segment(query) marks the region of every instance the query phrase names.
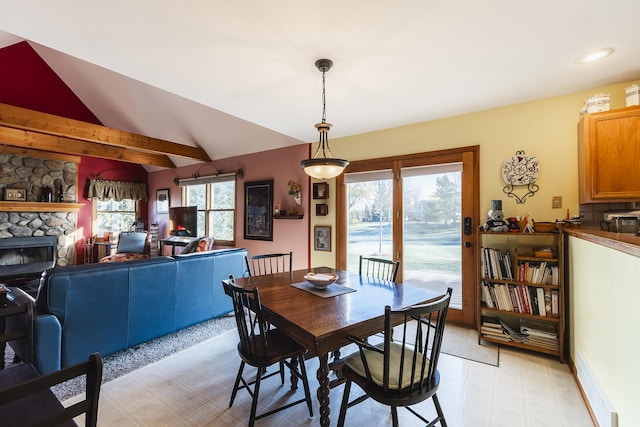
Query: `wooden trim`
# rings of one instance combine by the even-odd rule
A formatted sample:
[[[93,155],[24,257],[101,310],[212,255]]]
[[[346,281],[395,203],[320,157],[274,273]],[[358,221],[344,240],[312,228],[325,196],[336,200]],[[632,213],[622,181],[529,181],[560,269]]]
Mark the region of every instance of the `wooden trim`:
[[[98,151],[91,155],[125,161],[133,163],[141,163],[174,168],[173,163],[167,165],[168,158],[163,163],[158,159],[170,155],[208,162],[212,161],[209,155],[200,147],[189,146],[90,123],[80,121],[0,103],[0,126],[17,130],[25,131],[20,146],[28,145],[40,138],[35,135],[46,135],[58,141],[57,147],[48,147],[47,150],[59,152],[68,152],[76,154],[86,154],[76,148],[80,142],[94,150],[100,146],[111,147],[111,150],[118,149],[119,157],[107,156]],[[140,160],[145,158],[129,159],[134,152],[138,156],[146,152],[150,156],[146,159],[155,159],[153,164]],[[72,142],[75,149],[68,149],[65,145]]]
[[[80,208],[84,206],[84,204],[72,203],[59,203],[37,202],[0,202],[0,212],[78,212]]]
[[[118,148],[103,144],[97,144],[64,137],[12,128],[0,125],[0,141],[8,145],[32,149],[42,149],[47,151],[67,153],[117,160],[125,162],[158,166],[170,168],[176,168],[175,164],[166,156],[127,149]]]

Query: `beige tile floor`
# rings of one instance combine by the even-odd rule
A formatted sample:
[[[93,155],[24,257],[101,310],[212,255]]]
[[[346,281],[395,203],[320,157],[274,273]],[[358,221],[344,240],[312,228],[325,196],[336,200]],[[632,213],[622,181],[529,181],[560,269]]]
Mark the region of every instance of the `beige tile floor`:
[[[228,407],[231,388],[239,365],[236,349],[237,335],[232,331],[140,369],[103,385],[99,405],[99,426],[247,426],[251,400],[247,392],[240,391],[232,408]],[[567,366],[551,358],[503,348],[500,352],[500,366],[496,367],[442,354],[440,363],[441,385],[438,394],[449,426],[500,427],[546,427],[584,427],[593,425],[574,379]],[[299,405],[256,422],[256,426],[319,426],[318,404],[315,395],[318,383],[315,379],[316,359],[306,361],[314,403],[314,418],[309,418],[305,405]],[[348,410],[346,424],[350,426],[391,426],[391,420],[388,408],[370,399]],[[277,376],[266,380],[261,388],[258,411],[291,396],[287,384],[281,386]],[[331,425],[336,425],[343,386],[331,390]],[[400,426],[421,426],[418,419],[403,409],[399,409]],[[417,406],[427,417],[435,412],[430,400]],[[352,397],[360,389],[353,386]],[[295,395],[303,394],[301,386]]]

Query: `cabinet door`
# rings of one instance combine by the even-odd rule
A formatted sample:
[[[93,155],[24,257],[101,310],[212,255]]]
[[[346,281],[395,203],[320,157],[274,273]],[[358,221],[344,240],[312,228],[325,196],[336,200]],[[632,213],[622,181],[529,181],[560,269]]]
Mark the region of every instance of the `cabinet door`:
[[[640,107],[631,107],[618,110],[593,114],[584,116],[579,125],[578,133],[579,137],[579,167],[580,203],[595,202],[601,201],[608,202],[636,200],[640,199],[640,138]]]

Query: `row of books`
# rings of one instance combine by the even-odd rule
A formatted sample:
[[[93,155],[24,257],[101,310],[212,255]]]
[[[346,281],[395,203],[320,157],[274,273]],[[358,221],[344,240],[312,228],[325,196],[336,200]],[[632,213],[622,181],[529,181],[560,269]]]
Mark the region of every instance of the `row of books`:
[[[557,263],[548,263],[545,261],[538,262],[524,261],[518,261],[518,280],[539,284],[547,284],[558,285],[559,281],[559,271]]]
[[[481,324],[481,334],[486,337],[499,341],[524,343],[552,350],[559,350],[559,339],[557,331],[554,325],[544,322],[537,321],[533,319],[519,319],[519,328],[515,328],[499,317],[493,317],[483,316]]]
[[[507,250],[503,251],[495,248],[483,248],[482,249],[481,265],[482,271],[482,277],[491,279],[514,280],[514,276],[512,259],[509,251]]]
[[[538,261],[523,260],[518,262],[517,269],[517,278],[514,273],[513,268],[513,261],[509,250],[502,250],[495,248],[487,248],[483,247],[481,261],[482,277],[487,279],[516,280],[529,282],[539,284],[549,284],[558,285],[559,281],[559,270],[556,262]]]
[[[488,308],[514,312],[530,314],[549,317],[559,317],[559,291],[555,289],[515,284],[509,284],[493,283],[481,280],[482,298]]]

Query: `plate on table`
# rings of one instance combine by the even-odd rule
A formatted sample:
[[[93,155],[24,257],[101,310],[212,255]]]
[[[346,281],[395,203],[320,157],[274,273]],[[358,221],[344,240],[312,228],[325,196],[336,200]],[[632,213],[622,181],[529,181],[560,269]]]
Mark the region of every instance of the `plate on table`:
[[[331,284],[337,281],[339,275],[332,273],[316,273],[308,272],[304,277],[305,280],[313,285],[317,289],[325,289]]]

